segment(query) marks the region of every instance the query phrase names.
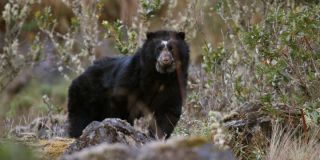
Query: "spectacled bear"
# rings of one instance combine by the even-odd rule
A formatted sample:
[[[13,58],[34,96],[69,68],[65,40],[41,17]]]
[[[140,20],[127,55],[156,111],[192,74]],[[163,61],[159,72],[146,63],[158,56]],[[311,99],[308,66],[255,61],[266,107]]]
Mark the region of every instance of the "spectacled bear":
[[[87,68],[86,71],[74,80],[69,88],[68,101],[68,110],[69,132],[70,137],[78,137],[82,134],[82,130],[92,121],[101,121],[107,118],[118,118],[126,120],[131,124],[133,124],[134,119],[152,113],[154,118],[149,127],[150,134],[155,137],[168,138],[172,132],[180,117],[181,113],[181,109],[185,95],[188,74],[187,71],[189,63],[189,49],[188,45],[185,41],[185,33],[166,30],[161,30],[154,32],[148,32],[146,36],[147,38],[143,44],[134,55],[112,58],[105,58],[95,61],[93,65]]]

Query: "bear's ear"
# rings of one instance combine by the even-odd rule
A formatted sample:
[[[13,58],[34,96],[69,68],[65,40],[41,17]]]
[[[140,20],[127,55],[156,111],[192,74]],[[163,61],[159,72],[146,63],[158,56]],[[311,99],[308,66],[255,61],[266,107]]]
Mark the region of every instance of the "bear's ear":
[[[185,40],[185,33],[183,32],[178,32],[177,35],[177,37],[183,40]]]
[[[152,39],[155,35],[155,33],[153,32],[147,32],[146,36],[148,40],[149,39]]]

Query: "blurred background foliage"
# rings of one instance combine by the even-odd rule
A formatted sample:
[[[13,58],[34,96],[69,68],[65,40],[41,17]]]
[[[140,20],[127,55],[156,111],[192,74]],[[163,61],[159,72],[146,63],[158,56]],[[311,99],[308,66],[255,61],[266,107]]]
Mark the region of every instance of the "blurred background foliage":
[[[38,158],[34,156],[34,154],[30,148],[29,148],[25,145],[20,144],[16,143],[8,142],[1,142],[0,145],[0,158],[4,160],[16,160],[23,159],[34,160],[38,159]]]
[[[217,111],[227,114],[232,110],[249,102],[256,102],[262,105],[264,111],[279,120],[284,119],[274,108],[284,107],[288,110],[299,110],[303,117],[299,124],[308,129],[319,126],[320,120],[320,71],[320,9],[319,0],[309,0],[305,1],[291,0],[278,1],[274,0],[261,1],[253,0],[234,1],[228,0],[134,0],[130,1],[122,0],[4,0],[0,2],[1,17],[0,22],[0,95],[1,130],[7,130],[16,124],[28,123],[30,119],[50,112],[66,114],[67,96],[68,86],[73,78],[78,75],[96,59],[106,56],[114,56],[120,54],[132,54],[143,42],[147,31],[162,29],[172,29],[186,32],[191,49],[192,66],[190,68],[190,77],[188,85],[188,96],[183,119],[198,125],[189,128],[185,126],[176,128],[176,134],[210,134],[211,125],[213,117],[210,111]],[[257,157],[266,153],[257,152],[253,154]]]
[[[96,59],[106,56],[114,56],[118,54],[132,54],[143,42],[147,31],[162,29],[173,29],[188,32],[187,37],[192,49],[192,59],[194,64],[199,64],[202,60],[201,46],[204,41],[209,41],[215,45],[222,41],[221,31],[226,29],[222,20],[213,9],[216,2],[207,1],[203,3],[197,0],[171,1],[152,1],[146,0],[126,1],[102,0],[98,1],[80,0],[61,1],[45,0],[8,0],[0,2],[0,8],[2,15],[0,19],[0,34],[1,38],[0,43],[1,58],[0,73],[1,109],[2,119],[7,116],[16,117],[27,116],[31,118],[47,111],[42,99],[42,95],[48,95],[56,107],[60,107],[59,111],[65,113],[67,88],[72,78],[84,71],[84,69]],[[205,24],[204,18],[209,19]],[[212,35],[204,38],[203,35]]]

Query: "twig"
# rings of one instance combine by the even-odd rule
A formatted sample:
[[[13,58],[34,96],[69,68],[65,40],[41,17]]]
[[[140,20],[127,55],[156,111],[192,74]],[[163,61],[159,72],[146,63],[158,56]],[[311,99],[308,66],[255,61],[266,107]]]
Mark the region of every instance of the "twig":
[[[304,113],[303,109],[300,109],[302,122],[303,126],[304,133],[307,133],[308,131],[305,117],[305,113]]]

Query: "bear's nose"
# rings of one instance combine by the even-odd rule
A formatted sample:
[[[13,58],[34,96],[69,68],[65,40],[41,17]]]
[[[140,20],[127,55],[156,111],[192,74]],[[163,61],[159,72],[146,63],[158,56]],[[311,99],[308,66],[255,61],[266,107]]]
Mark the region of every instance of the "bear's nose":
[[[166,65],[168,65],[172,63],[172,61],[170,57],[168,56],[164,56],[162,59],[162,63]]]

